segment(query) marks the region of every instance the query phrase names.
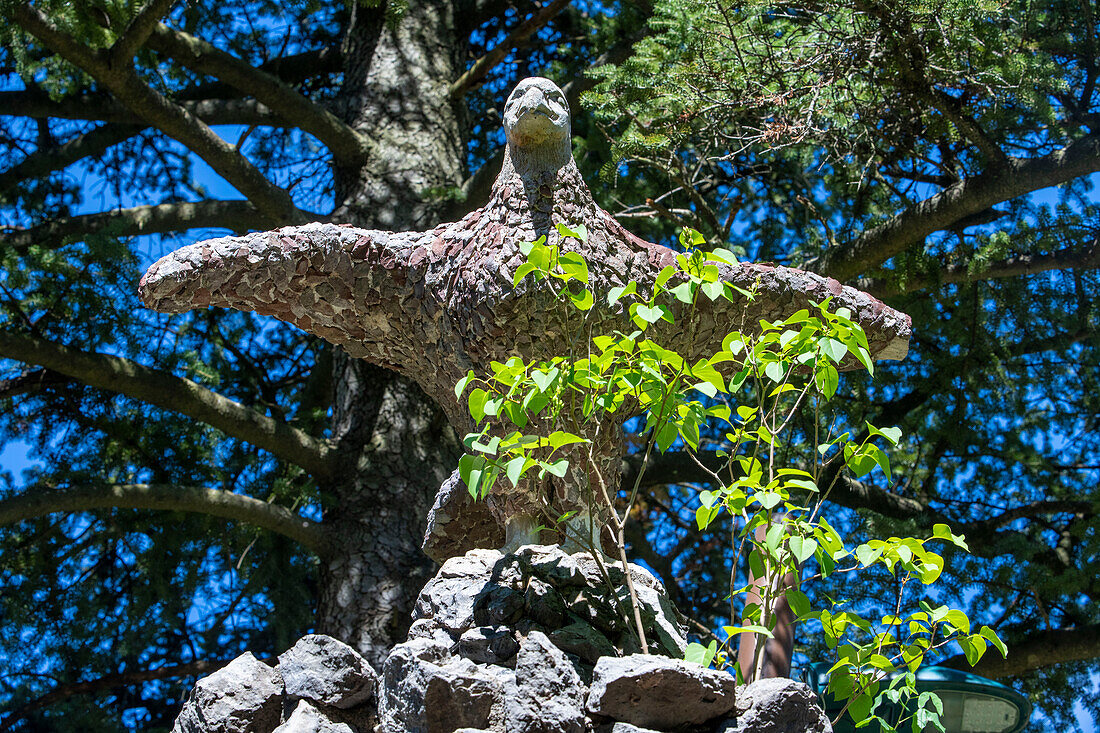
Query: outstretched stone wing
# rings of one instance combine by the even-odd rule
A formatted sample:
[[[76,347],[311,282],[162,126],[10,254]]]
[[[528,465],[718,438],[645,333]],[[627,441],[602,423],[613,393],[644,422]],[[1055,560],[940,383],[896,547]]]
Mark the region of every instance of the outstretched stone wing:
[[[151,266],[140,283],[139,293],[146,306],[162,312],[177,313],[213,305],[274,316],[345,348],[350,354],[398,369],[414,351],[408,335],[420,309],[418,305],[406,302],[411,295],[405,286],[409,257],[423,236],[419,233],[393,233],[327,224],[314,224],[202,241],[174,251]]]

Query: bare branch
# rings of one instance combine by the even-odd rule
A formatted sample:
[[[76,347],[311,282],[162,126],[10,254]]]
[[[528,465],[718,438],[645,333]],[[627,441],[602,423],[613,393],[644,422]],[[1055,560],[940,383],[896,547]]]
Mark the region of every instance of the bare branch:
[[[1070,247],[1045,255],[1020,255],[984,265],[972,273],[966,264],[947,265],[935,273],[910,276],[902,283],[883,278],[859,280],[857,284],[860,289],[865,290],[880,298],[936,287],[943,284],[971,282],[1028,275],[1053,270],[1086,270],[1100,268],[1100,238],[1086,247]]]
[[[5,192],[24,180],[44,176],[54,171],[62,169],[84,158],[99,155],[111,147],[124,141],[141,132],[145,126],[124,124],[108,124],[76,137],[56,147],[38,149],[10,168],[0,174],[0,192]]]
[[[56,101],[35,90],[0,92],[0,115],[29,117],[36,119],[52,118],[97,121],[130,124],[134,122],[134,113],[111,97],[99,94],[69,97]],[[179,105],[208,125],[237,124],[252,124],[279,127],[290,127],[295,126],[253,99],[201,99],[181,101]]]
[[[1007,509],[992,517],[962,524],[917,500],[841,475],[834,470],[826,472],[817,483],[823,492],[832,484],[827,500],[841,506],[870,511],[892,519],[915,520],[928,527],[938,522],[950,523],[954,531],[965,534],[975,554],[981,556],[995,556],[1011,550],[1002,549],[999,539],[1018,533],[1004,533],[997,531],[1017,519],[1060,514],[1095,514],[1095,505],[1086,501],[1039,501]],[[671,483],[712,483],[711,473],[728,469],[728,460],[710,451],[698,452],[698,464],[686,452],[678,451],[651,456],[642,484],[647,487]],[[639,456],[626,456],[623,462],[624,481],[635,479],[640,462]],[[732,481],[735,477],[728,474],[722,477]]]
[[[322,556],[326,550],[326,533],[320,524],[300,517],[286,507],[227,491],[199,487],[153,484],[95,486],[66,490],[33,490],[20,495],[0,500],[0,526],[52,513],[70,513],[113,508],[165,510],[198,513],[247,523],[293,539],[307,549]]]
[[[449,99],[455,100],[482,80],[493,68],[504,60],[516,47],[521,45],[537,31],[544,26],[566,7],[570,4],[571,0],[553,0],[549,4],[515,27],[504,40],[474,62],[469,69],[450,85],[448,92]]]
[[[177,0],[150,0],[135,16],[121,36],[116,41],[110,51],[113,63],[117,65],[129,64],[132,57],[144,44],[156,27],[162,17],[168,13]]]
[[[990,649],[974,667],[970,667],[964,655],[960,654],[943,661],[940,665],[973,672],[986,677],[997,678],[1022,675],[1034,670],[1063,663],[1092,660],[1100,656],[1100,624],[1081,627],[1033,631],[1020,640],[1009,643],[1009,653],[1007,658],[1003,658],[994,650]]]
[[[845,281],[870,270],[918,243],[934,232],[947,229],[960,220],[1017,197],[1071,180],[1100,170],[1100,134],[1089,134],[1057,151],[1041,157],[1028,159],[1011,158],[1005,164],[959,182],[931,197],[912,206],[885,222],[865,231],[852,241],[830,249],[807,264],[807,269]]]
[[[19,5],[13,11],[18,24],[64,58],[82,69],[112,91],[115,96],[138,116],[187,147],[209,164],[220,175],[247,197],[274,225],[304,221],[307,217],[295,207],[289,194],[266,179],[263,174],[205,124],[185,109],[174,104],[147,85],[130,65],[113,65],[102,52],[89,49],[55,27],[41,11],[29,5]]]
[[[53,220],[30,228],[6,232],[1,241],[21,253],[33,245],[60,247],[72,238],[101,232],[121,237],[181,231],[198,228],[223,228],[238,232],[261,228],[268,222],[247,200],[207,200],[193,203],[186,202],[143,206]]]
[[[0,724],[0,731],[9,730],[29,713],[80,694],[91,694],[114,688],[138,684],[144,682],[203,674],[222,668],[232,660],[206,660],[174,665],[167,665],[148,670],[136,670],[106,675],[97,679],[59,685],[49,692],[28,702],[9,714]]]
[[[344,165],[360,164],[366,159],[370,146],[369,140],[321,106],[313,102],[279,79],[197,37],[161,24],[156,27],[148,46],[175,59],[192,70],[215,77],[254,97],[287,120],[294,120],[295,125],[312,134],[328,147],[337,161]]]
[[[34,392],[48,385],[67,383],[71,381],[69,378],[46,369],[36,369],[8,379],[0,379],[0,400]]]
[[[189,380],[141,365],[128,359],[69,348],[42,339],[0,331],[0,356],[44,367],[76,379],[90,386],[119,393],[196,419],[265,450],[320,477],[327,476],[331,470],[327,441],[318,440],[299,430],[211,391]]]

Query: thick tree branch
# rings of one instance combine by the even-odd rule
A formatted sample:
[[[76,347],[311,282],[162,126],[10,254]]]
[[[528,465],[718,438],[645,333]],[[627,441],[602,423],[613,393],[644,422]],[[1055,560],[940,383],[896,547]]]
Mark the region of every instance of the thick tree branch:
[[[187,202],[143,206],[54,220],[27,229],[7,231],[0,241],[22,253],[34,244],[53,248],[62,246],[68,239],[101,232],[120,237],[181,231],[198,228],[223,228],[238,232],[265,227],[267,220],[247,200],[207,200],[193,203]]]
[[[1100,625],[1034,631],[1022,639],[1008,644],[1008,657],[1003,659],[997,651],[990,648],[976,666],[970,667],[964,655],[957,655],[939,663],[945,666],[972,672],[986,677],[997,678],[1022,675],[1037,669],[1063,663],[1092,660],[1100,656]]]
[[[289,194],[266,179],[261,172],[205,124],[185,109],[174,104],[147,85],[130,65],[122,66],[113,65],[104,53],[87,49],[74,39],[56,28],[41,11],[26,4],[15,7],[13,15],[19,25],[65,59],[82,69],[106,87],[124,104],[138,116],[184,145],[209,164],[220,175],[247,197],[273,226],[304,221],[307,217],[295,207]]]
[[[829,496],[831,501],[846,507],[866,509],[885,516],[898,519],[908,519],[926,515],[927,508],[917,500],[902,496],[844,476],[838,476]],[[698,463],[683,451],[672,451],[650,457],[641,486],[649,487],[672,483],[711,483],[713,479],[708,471],[720,472],[727,469],[728,458],[719,457],[715,451],[700,451],[697,455]],[[641,461],[638,455],[627,455],[623,461],[623,485],[633,485]],[[832,480],[830,475],[821,480],[821,488],[823,492]],[[734,477],[729,475],[723,477],[732,481]]]
[[[998,546],[1002,528],[1018,519],[1065,514],[1094,514],[1098,509],[1092,502],[1078,500],[1039,501],[1009,508],[992,517],[963,524],[954,521],[939,511],[915,499],[897,494],[843,475],[837,476],[835,471],[826,471],[818,483],[822,492],[828,491],[827,500],[846,508],[867,510],[892,519],[916,520],[929,527],[938,522],[950,523],[954,531],[965,534],[975,554],[1003,554]],[[641,486],[649,487],[672,483],[713,483],[709,471],[720,472],[727,469],[728,460],[711,451],[697,453],[698,463],[682,450],[650,457]],[[633,485],[641,461],[638,455],[627,455],[623,461],[623,485]],[[733,476],[722,476],[731,481]]]
[[[935,273],[908,276],[902,284],[886,279],[868,279],[858,281],[857,286],[881,298],[935,287],[942,284],[971,282],[1028,275],[1053,270],[1084,270],[1100,268],[1100,240],[1095,240],[1085,248],[1070,247],[1045,255],[1019,255],[988,264],[972,272],[966,264],[947,265]]]
[[[1053,153],[1033,159],[1010,158],[1007,163],[966,179],[914,205],[887,221],[864,232],[850,242],[831,248],[806,265],[812,271],[846,281],[872,269],[923,240],[932,233],[949,228],[963,218],[983,211],[995,205],[1038,190],[1063,183],[1100,170],[1100,134],[1090,134]]]
[[[9,714],[0,724],[0,731],[9,730],[29,713],[80,694],[92,694],[105,690],[137,684],[149,681],[199,675],[218,670],[233,660],[205,660],[175,665],[167,665],[148,670],[136,670],[106,675],[97,679],[59,685],[49,692],[28,702]]]
[[[55,118],[133,124],[135,115],[127,107],[109,96],[97,94],[69,97],[56,101],[35,90],[0,92],[0,115],[29,117],[35,119]],[[179,105],[208,125],[219,125],[250,124],[278,127],[291,127],[295,125],[277,115],[264,105],[252,99],[199,99],[181,101]]]
[[[108,124],[77,136],[59,146],[38,149],[10,168],[0,174],[0,193],[5,192],[24,180],[42,177],[54,171],[62,169],[84,158],[99,155],[109,148],[126,140],[141,132],[145,126],[124,124]]]
[[[145,43],[159,23],[161,18],[168,13],[177,0],[150,0],[134,17],[128,26],[112,47],[110,53],[114,65],[126,65],[130,63],[132,57]]]
[[[468,70],[450,85],[447,96],[454,101],[482,80],[494,67],[500,63],[518,46],[527,41],[534,33],[547,24],[559,13],[570,4],[571,0],[554,0],[515,27],[504,40],[475,61]]]
[[[0,175],[0,192],[6,191],[26,178],[39,177],[64,168],[82,159],[100,155],[108,149],[148,129],[146,125],[129,124],[134,118],[133,113],[118,103],[111,101],[98,110],[104,120],[114,120],[117,124],[107,124],[75,137],[59,146],[51,148],[40,148]],[[207,125],[230,124],[263,125],[277,127],[293,127],[265,106],[253,100],[206,100],[198,102],[185,102],[182,106]],[[74,112],[89,113],[91,109],[77,104]],[[0,109],[4,108],[5,94],[23,94],[17,93],[0,93]],[[41,119],[59,115],[46,114],[29,116]]]
[[[97,486],[67,490],[37,490],[0,500],[0,526],[52,513],[70,513],[112,508],[145,509],[199,513],[246,523],[286,536],[319,555],[326,553],[326,533],[322,525],[298,516],[288,508],[240,494],[207,488],[151,484]]]
[[[0,379],[0,399],[6,399],[37,391],[46,386],[71,382],[70,378],[47,369],[38,369],[26,372],[16,377]]]
[[[336,161],[342,165],[357,165],[365,161],[370,147],[369,140],[321,106],[313,102],[276,77],[260,70],[248,63],[221,50],[201,39],[161,24],[156,27],[148,45],[197,72],[214,76],[256,99],[287,120],[294,120],[295,125],[315,136],[330,149]]]
[[[104,354],[85,352],[39,339],[0,331],[0,356],[44,367],[76,379],[90,386],[119,393],[196,419],[265,450],[320,477],[327,476],[331,469],[328,445],[297,429],[211,391],[189,380],[140,365],[130,360]]]

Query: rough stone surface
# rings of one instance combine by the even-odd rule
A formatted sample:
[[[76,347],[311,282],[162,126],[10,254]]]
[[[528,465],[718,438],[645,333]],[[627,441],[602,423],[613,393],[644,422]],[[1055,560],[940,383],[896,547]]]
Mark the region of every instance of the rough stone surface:
[[[487,377],[491,363],[517,355],[528,361],[566,354],[573,335],[560,326],[572,306],[554,297],[548,284],[529,280],[513,288],[513,276],[525,259],[519,245],[546,236],[547,243],[586,257],[595,306],[586,316],[588,327],[606,333],[629,326],[622,304],[608,305],[608,291],[635,280],[644,294],[665,266],[676,264],[675,251],[635,237],[595,203],[571,155],[569,109],[563,92],[546,78],[521,80],[505,105],[504,124],[507,141],[502,167],[487,205],[460,220],[420,232],[391,232],[319,223],[204,241],[179,249],[153,264],[139,283],[140,296],[149,307],[166,312],[180,312],[213,305],[272,315],[344,348],[350,354],[411,377],[440,404],[461,435],[470,424],[465,405],[452,388],[470,370]],[[907,353],[911,319],[866,294],[833,280],[790,268],[746,263],[719,267],[721,277],[755,296],[702,301],[690,311],[675,304],[677,324],[654,326],[654,338],[691,360],[715,353],[733,326],[780,319],[831,296],[833,307],[845,306],[865,329],[873,358],[898,359]],[[589,508],[585,492],[592,469],[601,472],[611,496],[617,494],[622,446],[616,430],[604,430],[607,440],[591,445],[594,467],[574,459],[565,477],[553,483],[557,511],[577,510],[574,528],[583,532]],[[508,548],[531,541],[547,488],[532,479],[510,489],[504,481],[487,504],[497,522],[505,525]],[[458,506],[443,502],[430,524],[445,536],[429,544],[433,558],[465,551]],[[585,243],[560,236],[555,224],[588,231]],[[485,540],[484,515],[477,515],[468,533],[473,543]],[[531,427],[546,434],[559,426],[541,423]],[[628,405],[613,420],[621,423]],[[853,358],[843,367],[859,367]]]
[[[610,563],[605,568],[617,587],[608,589],[592,557],[582,554],[569,555],[558,546],[534,545],[507,556],[492,550],[473,551],[444,564],[416,608],[425,615],[413,622],[407,641],[395,647],[383,666],[376,696],[367,695],[376,678],[359,656],[331,637],[308,635],[283,654],[274,670],[247,654],[199,683],[176,723],[178,733],[269,733],[277,728],[278,733],[744,733],[832,733],[827,719],[807,686],[787,680],[765,680],[736,692],[731,675],[668,657],[628,653],[638,644],[629,623],[620,617],[613,599],[623,593],[623,569]],[[684,638],[659,582],[638,568],[631,568],[635,585],[647,605],[643,612],[652,646],[680,655]],[[481,616],[508,617],[508,623],[487,625],[475,620]],[[665,648],[660,629],[673,639]]]
[[[352,727],[342,722],[335,722],[330,719],[318,708],[306,700],[300,700],[295,709],[287,721],[275,729],[274,733],[357,733]]]
[[[817,697],[805,683],[783,678],[772,678],[758,681],[739,689],[737,694],[736,719],[728,721],[718,728],[719,733],[832,733],[832,726]]]
[[[383,733],[445,733],[462,727],[483,728],[489,725],[495,709],[500,709],[503,704],[504,682],[500,677],[463,658],[451,656],[449,647],[429,639],[414,639],[396,646],[383,667],[381,690],[379,698],[379,730]]]
[[[570,555],[556,545],[533,545],[520,548],[515,554],[506,555],[494,550],[476,550],[447,561],[422,591],[415,606],[413,628],[409,637],[432,638],[457,645],[459,654],[479,663],[484,661],[475,634],[464,636],[476,628],[513,629],[524,635],[532,629],[542,630],[561,648],[592,666],[601,655],[620,655],[637,649],[636,633],[631,618],[624,618],[618,609],[629,610],[629,596],[621,564],[604,563],[614,588],[608,588],[592,556],[582,553]],[[681,657],[687,643],[677,614],[658,579],[634,565],[630,570],[641,605],[646,636],[658,653]],[[502,640],[498,654],[507,650],[509,644]]]
[[[278,672],[246,652],[222,669],[200,680],[192,691],[173,727],[173,733],[267,733],[278,725],[281,717],[283,684]]]
[[[491,626],[487,627],[476,627],[467,631],[460,637],[458,650],[460,655],[477,663],[483,663],[503,665],[513,663],[520,646],[516,639],[513,631],[506,626]]]
[[[348,645],[325,635],[312,634],[302,638],[290,649],[279,656],[278,670],[283,679],[287,696],[294,698],[304,698],[344,709],[359,705],[373,696],[378,676],[362,656]]]
[[[595,715],[640,726],[666,730],[691,725],[700,725],[729,714],[735,707],[735,681],[733,676],[678,659],[637,654],[622,658],[604,657],[595,665],[586,708]]]
[[[566,656],[542,632],[532,631],[523,642],[518,653],[516,668],[516,694],[506,698],[506,733],[583,733],[585,729],[584,701],[586,689],[580,677]]]
[[[616,586],[608,588],[591,556],[567,553],[557,545],[532,545],[507,555],[494,550],[475,550],[447,561],[420,594],[408,640],[395,648],[383,667],[378,696],[378,733],[450,732],[463,727],[495,733],[583,733],[592,729],[586,717],[587,680],[601,653],[618,656],[633,650],[637,642],[631,623],[620,615],[615,601],[628,604],[622,567],[608,563],[605,568]],[[648,604],[643,610],[648,635],[664,653],[681,654],[685,643],[677,616],[658,581],[642,569],[631,566],[632,578]],[[662,639],[659,629],[666,629],[667,645]]]

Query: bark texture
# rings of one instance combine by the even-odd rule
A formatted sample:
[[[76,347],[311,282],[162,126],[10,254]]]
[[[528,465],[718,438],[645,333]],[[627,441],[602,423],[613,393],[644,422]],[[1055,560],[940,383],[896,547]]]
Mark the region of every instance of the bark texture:
[[[438,407],[410,380],[338,353],[334,360],[334,476],[322,486],[326,496],[324,521],[335,547],[321,567],[317,629],[354,646],[378,669],[391,647],[405,637],[417,595],[435,566],[420,550],[426,516],[438,487],[456,463],[460,446]],[[457,185],[464,173],[464,140],[458,106],[447,98],[448,85],[461,74],[462,41],[454,26],[455,2],[412,3],[397,26],[386,25],[382,9],[366,9],[356,2],[345,43],[346,57],[341,116],[362,136],[375,142],[366,165],[336,166],[337,220],[365,227],[384,227],[396,230],[416,228],[438,215],[443,203],[432,198],[433,188]]]

